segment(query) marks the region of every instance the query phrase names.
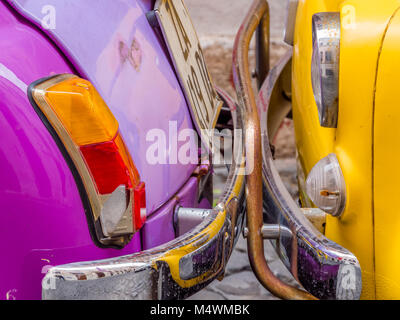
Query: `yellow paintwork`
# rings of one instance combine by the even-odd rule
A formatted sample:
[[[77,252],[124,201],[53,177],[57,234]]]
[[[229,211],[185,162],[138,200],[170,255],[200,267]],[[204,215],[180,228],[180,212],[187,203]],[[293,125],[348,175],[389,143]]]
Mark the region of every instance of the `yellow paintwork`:
[[[382,58],[386,57],[385,62],[392,78],[382,75],[386,83],[378,77],[378,87],[382,81],[382,90],[378,90],[375,110],[375,92],[378,60],[385,31],[394,13],[400,6],[400,0],[301,0],[299,4],[296,22],[293,63],[293,115],[295,123],[296,140],[300,164],[306,176],[318,161],[332,152],[337,155],[345,178],[347,190],[347,200],[345,212],[340,219],[327,217],[326,236],[353,252],[361,262],[363,286],[362,299],[394,297],[400,298],[399,282],[395,281],[397,285],[388,286],[382,279],[392,279],[400,268],[400,242],[395,245],[395,235],[389,241],[391,227],[400,224],[400,219],[393,204],[393,197],[387,197],[388,191],[380,186],[397,192],[396,177],[390,169],[391,165],[387,160],[394,156],[394,163],[400,159],[400,150],[393,151],[394,142],[388,140],[389,135],[397,141],[400,136],[394,124],[389,133],[387,117],[396,115],[400,121],[400,103],[395,104],[397,92],[391,88],[396,84],[396,70],[400,71],[400,61],[398,69],[392,70],[390,64],[399,59],[394,52],[396,48],[394,30],[392,42],[387,44],[391,53],[382,52]],[[311,21],[313,13],[330,11],[341,12],[342,27],[341,36],[339,95],[339,113],[337,129],[322,128],[319,124],[318,111],[313,94],[311,80],[312,35]],[[379,132],[379,142],[374,134],[374,109],[376,113],[375,133]],[[387,97],[390,96],[391,110],[385,110]],[[389,267],[393,259],[397,259],[398,263]],[[388,186],[386,181],[391,178],[393,182]],[[400,19],[392,22],[400,26]],[[374,166],[379,170],[373,175]],[[375,144],[375,162],[373,150]],[[380,189],[377,194],[378,184]]]
[[[186,246],[176,249],[167,252],[165,256],[158,260],[167,262],[170,268],[170,272],[173,279],[183,288],[187,288],[192,287],[198,284],[203,282],[213,274],[212,270],[205,273],[198,277],[194,279],[186,280],[181,279],[180,274],[179,267],[179,263],[182,257],[193,252],[197,249],[199,249],[200,245],[204,245],[205,241],[209,241],[214,238],[223,226],[226,216],[226,210],[220,212],[216,220],[212,224],[202,231],[200,236],[196,234],[196,240],[192,243]],[[157,267],[154,265],[155,269]]]
[[[220,211],[216,219],[207,227],[198,234],[193,237],[193,241],[187,245],[176,249],[171,250],[157,260],[166,262],[169,266],[171,275],[175,282],[183,288],[189,288],[206,281],[211,276],[214,274],[213,269],[196,278],[188,280],[183,280],[180,276],[179,267],[179,263],[182,257],[193,252],[203,245],[204,247],[206,241],[209,241],[215,237],[223,226],[226,219],[227,211],[227,207],[232,200],[240,198],[241,191],[245,182],[245,171],[244,162],[242,161],[240,166],[237,171],[237,175],[235,183],[232,188],[231,193],[227,198],[225,203],[223,203]],[[157,269],[156,261],[154,261],[153,268]]]
[[[400,187],[400,172],[397,167],[400,162],[400,99],[399,89],[400,63],[399,55],[400,51],[400,11],[397,11],[393,16],[384,38],[379,63],[378,74],[376,83],[375,106],[374,139],[374,176],[375,240],[376,295],[381,299],[400,299],[400,215],[398,202]]]

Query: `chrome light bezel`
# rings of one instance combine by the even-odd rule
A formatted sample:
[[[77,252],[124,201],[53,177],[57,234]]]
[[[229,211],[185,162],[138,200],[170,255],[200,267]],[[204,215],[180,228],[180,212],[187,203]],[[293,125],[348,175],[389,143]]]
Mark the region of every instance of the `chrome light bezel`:
[[[312,32],[313,50],[311,68],[312,84],[314,96],[318,109],[320,124],[322,127],[337,128],[339,97],[339,74],[340,52],[340,37],[341,33],[340,22],[340,12],[322,12],[313,15],[312,20]]]

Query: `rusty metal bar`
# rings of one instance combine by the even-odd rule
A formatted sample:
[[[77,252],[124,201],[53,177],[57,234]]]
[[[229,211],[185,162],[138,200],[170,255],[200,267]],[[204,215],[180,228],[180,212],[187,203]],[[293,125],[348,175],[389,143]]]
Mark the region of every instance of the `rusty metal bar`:
[[[263,0],[254,0],[248,13],[238,32],[235,42],[233,53],[233,63],[234,79],[240,107],[244,116],[243,120],[244,136],[244,141],[246,148],[246,163],[250,165],[250,170],[246,174],[247,224],[249,232],[247,240],[248,241],[249,259],[253,270],[260,283],[274,295],[283,299],[311,300],[317,298],[306,292],[290,286],[286,284],[276,277],[271,271],[265,259],[262,232],[263,221],[262,194],[262,159],[261,132],[259,119],[254,92],[252,87],[248,56],[250,41],[256,29],[265,15],[269,15],[269,7],[267,1]]]
[[[262,18],[256,31],[256,64],[257,86],[259,90],[266,79],[270,68],[270,20],[269,7],[268,7]]]

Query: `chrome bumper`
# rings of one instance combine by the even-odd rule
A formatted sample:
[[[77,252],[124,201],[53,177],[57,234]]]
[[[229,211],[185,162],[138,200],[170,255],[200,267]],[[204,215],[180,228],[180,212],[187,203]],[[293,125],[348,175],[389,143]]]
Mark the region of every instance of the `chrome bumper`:
[[[64,299],[106,300],[111,299],[158,299],[162,300],[183,299],[200,290],[215,279],[224,275],[224,270],[243,225],[243,218],[244,186],[245,178],[243,173],[244,163],[244,156],[242,142],[238,136],[234,143],[234,148],[239,151],[235,162],[231,165],[227,182],[226,182],[223,195],[218,204],[206,218],[203,222],[190,232],[166,244],[147,251],[116,258],[98,261],[83,262],[57,266],[50,269],[42,282],[42,297],[47,300]],[[226,96],[224,97],[231,109],[235,129],[240,129],[242,124],[240,110],[236,110],[235,104]]]
[[[282,93],[282,76],[287,65],[291,66],[291,52],[288,52],[280,61],[276,67],[271,70],[259,93],[257,104],[260,111],[260,118],[262,137],[264,200],[264,211],[266,215],[265,223],[278,225],[291,229],[293,234],[282,233],[274,245],[281,259],[294,276],[308,292],[321,299],[359,299],[361,292],[361,270],[357,258],[350,252],[328,239],[311,224],[294,201],[284,185],[274,163],[271,151],[269,137],[274,135],[272,127],[277,127],[270,121],[281,123],[288,111],[271,110],[272,97]]]

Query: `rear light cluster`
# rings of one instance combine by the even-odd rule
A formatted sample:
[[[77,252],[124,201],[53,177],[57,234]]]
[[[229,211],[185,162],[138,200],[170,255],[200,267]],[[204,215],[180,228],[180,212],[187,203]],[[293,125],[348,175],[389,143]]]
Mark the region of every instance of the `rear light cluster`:
[[[101,244],[122,246],[128,243],[134,233],[143,226],[146,216],[145,185],[140,179],[129,152],[119,131],[119,124],[99,94],[90,82],[72,75],[63,74],[53,77],[32,85],[29,92],[32,101],[54,130],[72,161],[81,179],[90,204],[91,212],[97,238]]]

